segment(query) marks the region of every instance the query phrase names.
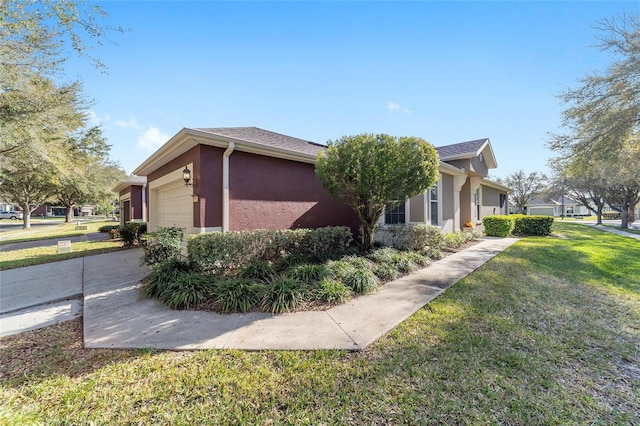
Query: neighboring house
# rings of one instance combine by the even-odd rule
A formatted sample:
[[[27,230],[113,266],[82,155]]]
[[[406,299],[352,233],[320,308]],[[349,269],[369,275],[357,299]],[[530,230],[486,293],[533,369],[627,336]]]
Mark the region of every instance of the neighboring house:
[[[212,231],[229,231],[261,229],[310,228],[337,225],[347,225],[356,233],[359,227],[357,216],[349,206],[331,197],[315,175],[315,158],[323,145],[253,127],[225,128],[182,129],[139,166],[133,174],[147,177],[148,231],[167,226],[177,226],[185,229],[188,235]],[[187,186],[182,178],[185,171],[189,171],[190,179]]]
[[[592,215],[587,208],[577,201],[567,196],[561,196],[556,198],[546,198],[546,199],[537,197],[530,200],[525,207],[525,213],[532,215],[539,215],[559,217],[563,216],[568,217]]]
[[[148,213],[147,196],[147,178],[144,176],[131,176],[121,182],[112,189],[112,192],[118,193],[118,208],[120,215],[120,224],[123,225],[127,222],[131,221],[140,222],[146,222]]]

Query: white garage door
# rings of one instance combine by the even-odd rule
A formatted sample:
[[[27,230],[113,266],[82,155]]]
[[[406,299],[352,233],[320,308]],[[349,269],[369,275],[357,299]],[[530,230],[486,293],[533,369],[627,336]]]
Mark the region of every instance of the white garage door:
[[[537,215],[554,216],[554,209],[552,208],[544,208],[540,207],[536,208],[532,206],[529,210],[529,214],[533,215]]]
[[[187,234],[192,233],[193,223],[193,205],[191,193],[192,187],[185,187],[183,183],[169,187],[158,189],[157,203],[158,207],[158,215],[157,226],[162,227],[171,227],[173,226],[183,228]]]

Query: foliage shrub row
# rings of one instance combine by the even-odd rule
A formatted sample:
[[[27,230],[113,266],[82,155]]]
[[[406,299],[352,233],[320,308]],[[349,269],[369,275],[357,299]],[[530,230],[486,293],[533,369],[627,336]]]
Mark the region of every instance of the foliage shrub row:
[[[319,262],[334,256],[339,256],[345,253],[353,238],[350,229],[346,227],[327,227],[315,229],[281,230],[262,230],[219,233],[212,233],[195,236],[188,241],[187,250],[190,262],[198,269],[218,276],[225,275],[245,268],[249,265],[259,262],[277,263],[290,255],[295,254],[306,261]]]
[[[509,235],[527,235],[536,236],[549,235],[555,218],[549,216],[527,215],[512,215],[506,216],[502,215],[500,216],[487,216],[483,218],[484,229],[486,234],[492,236],[505,237]]]
[[[496,216],[485,216],[483,219],[483,225],[485,234],[489,236],[504,237],[511,235],[515,225],[515,219],[511,216],[501,215]]]
[[[383,248],[373,251],[366,257],[345,254],[337,260],[329,260],[322,262],[312,262],[295,253],[270,261],[261,260],[238,269],[226,269],[226,274],[215,274],[205,271],[182,256],[180,247],[181,233],[177,228],[161,228],[157,232],[146,235],[142,246],[145,253],[142,261],[152,266],[152,271],[144,281],[143,294],[159,299],[173,309],[193,308],[199,305],[222,312],[245,312],[251,310],[260,310],[276,313],[294,310],[304,303],[342,303],[356,294],[363,294],[376,291],[380,283],[396,278],[402,273],[407,273],[429,264],[429,258],[416,252]],[[317,252],[312,250],[313,257],[317,257]]]
[[[449,233],[444,233],[439,227],[422,224],[417,225],[398,225],[386,226],[378,231],[382,235],[382,242],[390,246],[403,250],[412,250],[420,252],[430,258],[437,259],[442,258],[442,248],[451,248],[456,249],[468,242],[476,240],[482,237],[482,233],[477,232],[461,231]]]

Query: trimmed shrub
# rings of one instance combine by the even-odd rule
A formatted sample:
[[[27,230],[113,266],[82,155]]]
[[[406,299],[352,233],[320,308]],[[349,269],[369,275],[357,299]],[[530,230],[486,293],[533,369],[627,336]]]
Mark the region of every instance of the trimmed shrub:
[[[621,215],[620,212],[614,211],[608,211],[602,213],[602,219],[605,220],[617,220],[621,219]]]
[[[203,270],[216,275],[234,273],[252,263],[260,261],[273,263],[278,265],[281,259],[292,254],[296,254],[307,260],[316,261],[323,260],[342,255],[352,240],[351,230],[346,227],[325,227],[327,228],[287,230],[261,230],[202,234],[189,239],[187,249],[190,261]]]
[[[330,278],[325,278],[318,282],[315,292],[315,297],[319,300],[330,303],[343,303],[351,297],[352,291],[341,282]]]
[[[372,262],[367,258],[354,255],[350,255],[348,256],[343,256],[340,260],[349,264],[354,267],[369,270],[373,270],[374,266]]]
[[[238,312],[247,312],[258,303],[262,290],[261,286],[255,283],[251,279],[235,278],[219,280],[212,294],[215,306],[223,313]]]
[[[444,234],[440,228],[428,225],[420,224],[411,227],[411,236],[410,249],[418,251],[424,250],[427,247],[432,250],[440,250],[444,242]]]
[[[109,233],[110,231],[115,229],[116,231],[119,227],[119,225],[104,225],[98,228],[98,232],[103,233]]]
[[[262,302],[262,309],[269,312],[276,313],[281,313],[291,311],[300,305],[303,301],[305,288],[302,282],[290,277],[281,277],[275,279],[268,283],[264,290],[264,294]]]
[[[514,228],[515,223],[515,219],[511,216],[501,215],[493,215],[491,216],[485,216],[483,219],[483,224],[486,235],[490,236],[505,237],[511,234]]]
[[[513,234],[518,235],[526,235],[537,236],[548,235],[551,233],[551,229],[554,222],[554,218],[550,216],[532,215],[513,215],[514,219],[514,225]]]
[[[140,239],[140,244],[143,250],[143,255],[141,259],[141,264],[146,264],[152,266],[166,261],[173,258],[180,258],[182,250],[182,241],[184,233],[183,229],[175,227],[161,227],[155,232],[143,235]]]
[[[147,224],[143,222],[127,222],[122,226],[118,228],[119,232],[124,244],[128,246],[140,243],[140,239],[142,235],[146,233]]]

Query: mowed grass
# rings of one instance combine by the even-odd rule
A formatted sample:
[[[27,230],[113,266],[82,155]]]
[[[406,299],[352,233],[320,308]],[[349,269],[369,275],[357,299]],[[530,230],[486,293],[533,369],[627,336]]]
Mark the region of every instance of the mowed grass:
[[[0,243],[0,245],[22,242],[78,236],[93,232],[98,232],[98,228],[105,225],[118,225],[118,223],[113,221],[93,221],[91,222],[82,222],[80,225],[87,226],[87,230],[75,230],[77,223],[60,223],[56,226],[48,226],[44,229],[39,231],[34,227],[29,230],[22,229],[10,232]]]
[[[464,279],[364,352],[318,351],[309,352],[293,351],[248,352],[228,350],[181,352],[106,350],[82,350],[80,320],[0,340],[0,398],[0,424],[469,424],[578,424],[627,425],[640,423],[640,245],[637,241],[576,224],[554,224],[556,237],[525,238]]]
[[[123,249],[123,242],[120,240],[101,240],[97,241],[72,242],[72,252],[68,253],[57,253],[57,244],[54,240],[51,245],[39,247],[9,251],[4,252],[0,252],[0,270],[6,270],[23,267],[53,262],[109,252]]]

